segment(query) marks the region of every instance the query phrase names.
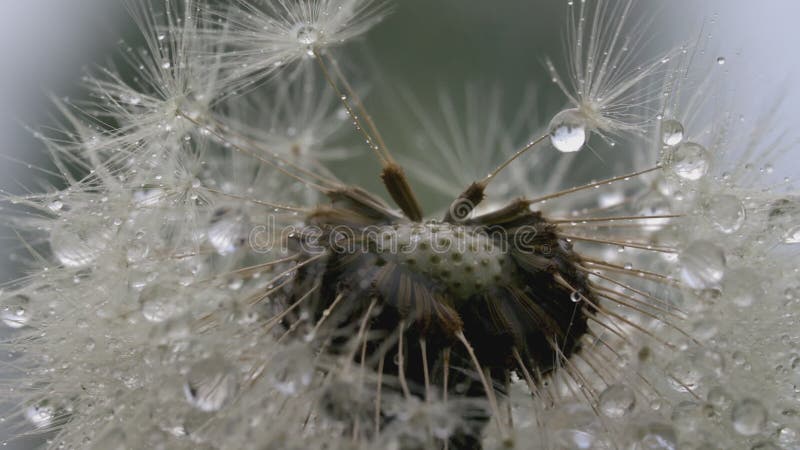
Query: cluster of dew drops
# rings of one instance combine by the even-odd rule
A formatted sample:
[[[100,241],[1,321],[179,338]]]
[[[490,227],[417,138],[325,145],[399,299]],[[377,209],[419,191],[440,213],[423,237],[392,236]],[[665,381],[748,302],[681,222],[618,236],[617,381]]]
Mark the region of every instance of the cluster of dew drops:
[[[729,302],[740,308],[750,307],[758,301],[763,282],[756,271],[749,267],[727,268],[725,249],[715,241],[708,239],[699,239],[688,243],[679,255],[679,275],[683,284],[693,290],[721,289]],[[677,180],[679,184],[693,184],[708,176],[713,157],[705,146],[687,139],[683,124],[677,120],[659,115],[658,145],[662,148],[662,165],[666,176]],[[765,433],[769,423],[768,410],[760,400],[746,396],[736,400],[721,387],[713,387],[708,394],[709,404],[728,411],[731,427],[739,436],[756,437]],[[585,115],[578,109],[566,109],[554,116],[549,126],[549,139],[554,148],[564,153],[577,152],[586,146],[592,129]],[[725,235],[735,234],[743,229],[747,217],[745,202],[738,196],[731,193],[720,193],[703,202],[703,213],[716,231]],[[799,210],[797,198],[790,197],[778,202],[778,207],[767,207],[767,231],[777,231],[781,243],[794,244],[800,243],[800,226],[797,222]],[[599,413],[611,419],[626,417],[634,410],[636,397],[629,387],[616,384],[607,388],[599,397]],[[664,442],[678,442],[672,427],[656,427],[645,433]],[[778,440],[782,443],[795,443],[800,433],[786,427],[778,429]],[[699,372],[688,366],[672,367],[676,371],[700,376]],[[797,288],[788,287],[786,291],[786,299],[800,298]],[[678,408],[673,416],[692,416],[694,412]],[[767,449],[776,448],[767,440],[752,448]],[[685,389],[686,384],[675,385],[676,390]],[[719,58],[717,64],[725,64],[724,58]],[[800,369],[800,358],[796,358],[796,366]],[[685,362],[692,363],[690,356]],[[738,351],[740,361],[743,355]],[[773,219],[781,223],[772,223]]]

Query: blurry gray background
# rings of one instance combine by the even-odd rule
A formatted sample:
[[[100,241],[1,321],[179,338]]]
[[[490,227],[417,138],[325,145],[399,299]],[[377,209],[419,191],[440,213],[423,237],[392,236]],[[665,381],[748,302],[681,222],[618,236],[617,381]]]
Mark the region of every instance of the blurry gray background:
[[[564,1],[542,0],[396,0],[396,12],[370,33],[368,51],[389,83],[400,81],[426,103],[435,104],[435,93],[444,86],[458,93],[466,81],[499,82],[511,95],[531,81],[550,86],[542,64],[545,55],[558,56],[562,50]],[[35,177],[42,175],[15,160],[47,167],[45,153],[22,125],[46,124],[51,118],[47,94],[78,96],[74,89],[83,66],[101,62],[123,34],[131,33],[119,0],[0,0],[0,54],[4,59],[0,71],[0,177],[0,189],[20,194],[25,186],[36,189]],[[708,58],[725,57],[727,62],[717,70],[727,71],[734,103],[744,110],[764,111],[772,99],[785,96],[787,120],[777,126],[793,128],[793,118],[800,117],[800,96],[795,81],[800,73],[800,36],[796,32],[800,3],[795,0],[773,0],[765,2],[746,0],[646,0],[641,3],[657,12],[652,38],[654,42],[683,40],[694,41],[701,26],[704,34],[711,34],[714,54],[704,55]],[[0,279],[9,280],[20,275],[19,268],[9,257],[11,248],[18,248],[18,243],[4,238],[0,243]],[[791,175],[800,165],[797,152],[779,171]],[[24,443],[11,443],[8,448],[23,448]],[[555,92],[548,93],[556,101],[564,100]],[[383,108],[391,108],[390,101],[382,100]],[[0,442],[7,439],[0,427]]]

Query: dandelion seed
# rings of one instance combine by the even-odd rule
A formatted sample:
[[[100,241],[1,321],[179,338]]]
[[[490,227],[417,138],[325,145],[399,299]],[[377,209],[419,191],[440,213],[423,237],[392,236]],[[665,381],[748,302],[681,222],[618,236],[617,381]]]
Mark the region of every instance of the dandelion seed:
[[[674,51],[648,61],[636,61],[642,37],[632,33],[625,27],[633,12],[635,1],[610,2],[601,0],[596,2],[582,2],[568,5],[569,30],[567,37],[568,61],[567,78],[562,77],[551,60],[547,60],[547,66],[552,78],[569,100],[573,107],[571,115],[589,132],[595,132],[604,137],[622,132],[643,132],[646,125],[656,114],[655,108],[664,91],[663,79],[664,63]],[[631,110],[638,110],[634,115]]]
[[[209,17],[221,19],[226,24],[219,29],[207,31],[209,38],[232,49],[220,55],[226,79],[230,79],[238,86],[256,83],[276,70],[299,59],[313,55],[313,51],[341,44],[365,33],[385,16],[387,8],[382,1],[370,0],[347,0],[343,1],[321,0],[283,0],[253,3],[243,0],[237,0],[227,7],[209,7]]]

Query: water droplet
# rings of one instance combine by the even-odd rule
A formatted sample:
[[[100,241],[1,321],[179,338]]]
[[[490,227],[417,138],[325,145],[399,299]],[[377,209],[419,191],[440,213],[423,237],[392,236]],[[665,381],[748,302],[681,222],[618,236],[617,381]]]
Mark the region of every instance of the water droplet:
[[[613,191],[602,193],[597,196],[597,200],[599,208],[606,208],[618,205],[623,203],[626,199],[625,193],[622,191]]]
[[[165,196],[164,192],[160,189],[148,189],[144,190],[138,190],[133,193],[132,198],[136,208],[157,207],[164,200]]]
[[[311,383],[314,370],[312,355],[309,352],[307,347],[299,345],[295,345],[277,354],[270,360],[270,364],[266,370],[267,377],[272,386],[279,392],[286,395],[297,395],[301,389],[307,386]]]
[[[247,242],[248,232],[246,221],[244,217],[241,213],[225,208],[219,208],[214,213],[207,232],[208,240],[220,255],[227,255],[232,253],[243,246]]]
[[[228,404],[234,397],[238,390],[238,382],[235,371],[221,356],[213,356],[193,364],[187,373],[184,385],[184,394],[191,405],[205,412],[218,411]]]
[[[134,240],[129,243],[126,249],[126,258],[129,263],[133,264],[141,262],[145,260],[150,252],[150,248],[147,244],[147,240],[141,239],[143,240]]]
[[[768,215],[768,222],[770,230],[779,235],[782,242],[788,244],[795,244],[800,243],[800,201],[795,197],[787,197],[775,201],[769,206]]]
[[[674,173],[681,178],[692,181],[698,180],[707,174],[710,164],[711,159],[709,153],[702,145],[692,142],[684,142],[676,147],[669,153],[667,163]]]
[[[701,240],[691,242],[687,248],[680,256],[681,267],[680,274],[682,280],[689,288],[696,289],[706,289],[718,287],[725,274],[726,260],[723,249],[710,242]]]
[[[64,205],[60,200],[55,200],[47,205],[48,209],[49,209],[54,212],[56,212],[61,211]]]
[[[740,307],[749,307],[759,298],[764,294],[761,280],[757,273],[752,269],[747,267],[742,267],[730,271],[726,276],[722,288],[725,299]]]
[[[716,321],[712,319],[700,319],[692,324],[692,328],[691,333],[693,337],[700,341],[706,341],[714,337],[718,333],[719,329],[718,325]]]
[[[23,295],[15,295],[3,301],[3,303],[0,307],[0,321],[9,328],[16,329],[24,327],[30,321],[30,314],[28,310],[28,306],[30,301],[28,297]]]
[[[724,65],[726,62],[726,58],[721,56],[719,57],[718,57],[716,61],[718,65]]]
[[[181,296],[177,289],[173,287],[161,284],[157,284],[144,289],[139,298],[142,313],[146,320],[156,323],[164,321],[179,314],[181,308],[179,307]]]
[[[788,244],[796,244],[800,243],[800,226],[791,229],[786,232],[784,236],[784,242]]]
[[[25,410],[25,417],[34,427],[39,429],[49,427],[53,422],[55,414],[55,408],[45,401],[37,405],[32,405]]]
[[[666,366],[666,372],[669,384],[678,392],[693,392],[699,388],[702,383],[703,377],[703,373],[700,367],[694,363],[694,359],[689,355],[683,355],[677,357]]]
[[[554,431],[554,440],[557,448],[584,449],[588,449],[597,448],[597,436],[600,432],[598,419],[594,412],[585,406],[580,404],[569,403],[562,406],[553,412],[548,419],[548,428]]]
[[[682,142],[684,135],[684,127],[679,121],[671,119],[661,121],[661,139],[663,144],[671,147],[679,144]]]
[[[306,52],[309,56],[313,56],[314,52],[313,46],[317,43],[320,37],[319,31],[312,26],[308,25],[300,25],[296,30],[295,35],[298,42],[302,45],[306,46]]]
[[[599,410],[605,416],[611,418],[621,418],[633,411],[635,404],[635,396],[632,390],[626,386],[618,384],[614,384],[605,389],[601,394],[599,400]]]
[[[758,400],[752,399],[744,399],[734,404],[731,418],[733,427],[736,432],[742,435],[751,436],[761,433],[765,429],[767,420],[767,410]]]
[[[580,150],[588,140],[589,130],[586,119],[583,113],[576,109],[567,109],[555,115],[550,123],[549,128],[550,139],[553,146],[558,150],[562,152],[575,152]]]
[[[244,279],[240,277],[233,277],[233,278],[229,280],[228,285],[227,284],[228,289],[236,291],[237,290],[241,289],[244,283]]]
[[[715,386],[710,389],[707,395],[707,398],[710,404],[711,404],[718,408],[724,409],[730,406],[732,400],[730,394],[723,388],[719,386]]]
[[[714,225],[722,232],[728,234],[738,231],[744,223],[746,218],[746,214],[744,205],[737,196],[725,194],[714,197],[706,206],[708,216]]]
[[[675,431],[670,425],[654,422],[642,426],[638,428],[635,434],[636,441],[633,448],[645,450],[673,450],[677,449],[677,436]]]
[[[795,429],[791,427],[787,426],[782,426],[778,431],[777,436],[780,443],[785,445],[788,449],[790,445],[795,445],[800,443],[800,433]]]
[[[67,267],[82,267],[92,264],[95,260],[106,248],[110,238],[105,224],[96,220],[85,221],[76,217],[74,221],[57,223],[51,231],[49,243],[53,254],[60,263]]]
[[[298,42],[304,45],[312,45],[316,43],[319,38],[319,31],[311,25],[300,25],[295,32],[295,36],[297,37],[297,42]]]

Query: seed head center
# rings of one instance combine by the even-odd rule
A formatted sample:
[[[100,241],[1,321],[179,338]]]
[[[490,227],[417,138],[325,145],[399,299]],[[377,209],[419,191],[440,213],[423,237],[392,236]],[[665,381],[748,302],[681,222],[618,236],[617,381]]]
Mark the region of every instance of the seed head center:
[[[449,291],[454,298],[464,300],[494,285],[507,281],[511,274],[512,265],[506,260],[510,257],[505,249],[488,234],[468,226],[457,225],[441,222],[430,222],[423,224],[398,224],[382,228],[381,232],[376,241],[376,251],[383,259],[406,267],[410,270],[433,278]]]

